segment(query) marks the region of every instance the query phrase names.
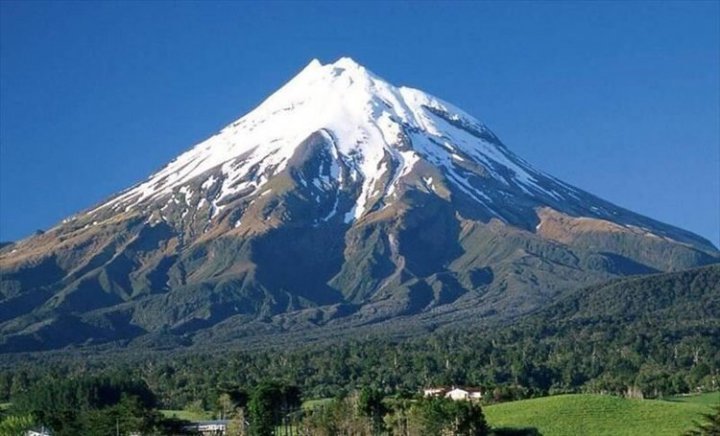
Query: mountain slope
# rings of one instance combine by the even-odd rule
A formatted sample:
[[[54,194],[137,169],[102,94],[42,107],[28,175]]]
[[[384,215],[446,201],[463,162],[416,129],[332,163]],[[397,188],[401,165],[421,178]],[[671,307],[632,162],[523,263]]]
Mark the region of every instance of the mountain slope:
[[[720,318],[720,265],[710,265],[703,267],[677,272],[613,280],[607,283],[572,292],[556,303],[543,310],[539,323],[591,324],[605,320],[642,321],[651,318],[670,320],[674,323],[700,323],[711,320],[717,322]]]
[[[186,152],[145,181],[43,233],[0,249],[0,333],[18,340],[17,349],[132,338],[149,333],[189,334],[225,323],[241,334],[252,323],[284,328],[342,322],[365,325],[400,316],[462,314],[505,318],[520,315],[547,303],[560,291],[622,275],[678,270],[719,261],[718,251],[705,239],[625,210],[536,170],[505,147],[487,127],[459,109],[419,90],[392,86],[352,60],[345,58],[327,66],[315,61],[253,111]],[[64,325],[62,338],[39,341],[32,339],[55,333]]]
[[[617,348],[607,346],[607,341],[611,339],[617,344],[633,344],[639,337],[661,339],[662,343],[676,343],[693,344],[696,338],[720,338],[720,263],[681,271],[620,278],[585,287],[568,288],[533,312],[524,312],[522,317],[508,318],[489,314],[481,299],[479,306],[457,307],[453,310],[442,306],[410,316],[391,318],[372,324],[353,322],[351,317],[333,319],[318,327],[304,328],[300,323],[291,328],[283,328],[283,321],[287,322],[288,314],[278,315],[262,323],[250,322],[243,327],[236,324],[230,319],[196,334],[196,342],[199,347],[236,341],[261,347],[264,343],[295,344],[303,341],[322,342],[328,339],[344,337],[398,338],[421,335],[420,342],[427,338],[429,332],[435,332],[439,341],[461,341],[469,336],[484,338],[491,337],[510,348],[527,345],[563,349],[570,344],[578,344],[574,348],[577,353],[591,353],[594,348],[612,355]],[[713,362],[720,347],[703,350],[705,358]],[[657,359],[662,360],[662,356],[650,356],[650,360]]]

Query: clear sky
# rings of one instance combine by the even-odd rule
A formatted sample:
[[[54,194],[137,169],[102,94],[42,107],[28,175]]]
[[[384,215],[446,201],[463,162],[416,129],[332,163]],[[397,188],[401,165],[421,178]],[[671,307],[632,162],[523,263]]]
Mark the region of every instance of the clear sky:
[[[720,11],[719,2],[488,2],[437,3],[324,2],[320,3],[174,2],[17,2],[0,0],[0,240],[14,240],[51,225],[141,180],[186,149],[247,112],[306,65],[313,57],[327,63],[347,54],[393,84],[417,87],[459,106],[486,123],[514,151],[540,169],[621,206],[698,233],[718,245],[720,238]]]

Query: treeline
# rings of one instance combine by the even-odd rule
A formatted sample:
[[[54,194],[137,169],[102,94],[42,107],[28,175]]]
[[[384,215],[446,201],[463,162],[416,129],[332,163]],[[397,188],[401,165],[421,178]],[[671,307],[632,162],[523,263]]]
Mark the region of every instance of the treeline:
[[[424,398],[418,395],[409,396],[397,395],[386,396],[383,392],[369,387],[330,399],[325,399],[301,408],[300,391],[295,387],[272,382],[263,382],[248,392],[240,391],[223,395],[223,402],[233,410],[229,415],[232,419],[229,428],[229,434],[236,435],[270,436],[274,435],[291,436],[295,435],[322,436],[351,435],[355,436],[388,435],[406,436],[451,434],[461,436],[499,434],[510,429],[496,429],[491,432],[479,403],[467,401],[454,401],[443,398]],[[525,430],[516,434],[534,434]],[[235,398],[241,401],[226,401]]]
[[[511,429],[489,429],[479,403],[468,401],[455,401],[443,398],[431,398],[394,396],[385,399],[382,393],[367,388],[342,398],[337,398],[305,411],[302,419],[297,426],[299,434],[318,436],[351,435],[391,435],[404,436],[427,435],[446,435],[470,436],[510,434]],[[512,434],[521,435],[534,435],[538,433],[533,429],[518,429]]]
[[[0,372],[0,401],[13,401],[16,396],[36,384],[50,382],[83,373],[112,373],[129,374],[146,382],[157,395],[157,400],[164,408],[181,409],[193,404],[202,409],[215,409],[220,395],[236,389],[254,386],[269,378],[299,387],[307,398],[334,397],[369,385],[384,392],[416,392],[423,387],[441,385],[463,385],[484,387],[494,402],[565,392],[599,392],[621,394],[634,387],[648,397],[717,389],[720,369],[720,329],[714,326],[683,327],[682,331],[658,328],[657,323],[645,320],[624,328],[610,320],[585,324],[569,323],[563,326],[531,325],[526,324],[491,333],[478,331],[436,333],[425,339],[398,343],[376,340],[314,345],[288,351],[238,352],[163,355],[139,359],[132,356],[89,364],[84,359],[59,361],[50,360],[16,365],[13,369]]]
[[[306,408],[301,408],[301,393],[298,388],[274,382],[263,382],[249,391],[235,390],[220,395],[224,418],[229,419],[225,434],[232,436],[324,436],[347,435],[359,436],[392,435],[404,436],[453,434],[459,436],[480,436],[494,434],[507,434],[508,429],[491,431],[486,422],[480,404],[467,401],[453,401],[445,398],[397,397],[388,398],[381,392],[368,388]],[[111,434],[166,435],[197,435],[199,429],[190,422],[165,418],[157,411],[155,395],[143,381],[118,377],[82,377],[38,384],[16,398],[10,409],[0,415],[0,432],[3,436],[20,435],[32,427],[48,428],[55,436],[106,436]],[[529,431],[514,434],[535,434]]]
[[[39,354],[16,360],[0,371],[0,402],[13,401],[33,386],[88,374],[122,374],[145,382],[154,393],[158,404],[167,409],[193,408],[220,411],[219,401],[223,395],[250,389],[269,379],[300,388],[304,399],[341,397],[369,386],[383,393],[417,393],[422,387],[460,385],[484,387],[486,391],[485,402],[501,401],[568,392],[581,392],[643,395],[654,397],[720,388],[720,266],[693,271],[622,280],[576,292],[546,310],[509,326],[490,328],[458,328],[436,331],[422,338],[394,341],[376,337],[363,340],[336,341],[254,352],[234,351],[230,347],[135,355],[132,348],[92,359],[67,353],[59,357]]]
[[[183,430],[184,422],[163,417],[157,410],[157,401],[155,395],[144,382],[120,376],[87,376],[78,378],[45,380],[32,386],[25,391],[14,396],[10,408],[0,415],[0,432],[7,436],[24,434],[24,430],[34,427],[50,429],[55,436],[83,435],[92,436],[106,436],[112,434],[185,434]]]

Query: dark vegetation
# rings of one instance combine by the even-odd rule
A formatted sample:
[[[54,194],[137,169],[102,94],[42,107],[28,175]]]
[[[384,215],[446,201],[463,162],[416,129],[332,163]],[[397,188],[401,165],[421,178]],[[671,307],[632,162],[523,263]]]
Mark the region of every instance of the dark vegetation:
[[[132,416],[139,428],[163,428],[154,408],[214,410],[217,416],[229,416],[228,411],[241,407],[249,422],[296,426],[300,420],[317,434],[336,434],[340,425],[358,425],[370,432],[386,428],[401,429],[424,422],[419,416],[447,413],[453,425],[461,425],[467,417],[469,428],[486,428],[479,423],[481,411],[443,403],[408,402],[423,387],[439,385],[464,385],[484,387],[486,403],[568,392],[591,392],[662,398],[671,394],[717,390],[720,372],[720,267],[714,266],[678,273],[622,280],[578,291],[545,310],[512,324],[492,329],[456,328],[436,331],[426,337],[399,341],[374,337],[349,341],[332,341],[255,351],[211,347],[204,350],[167,351],[150,354],[134,350],[89,356],[81,353],[5,355],[0,372],[0,402],[12,402],[15,413],[29,414],[61,428],[76,429],[91,422],[98,428],[105,428],[122,416]],[[311,412],[297,414],[300,400],[331,397],[337,400]],[[340,420],[348,415],[358,417],[354,424]],[[427,422],[445,422],[439,417]]]
[[[7,414],[12,417],[26,417],[26,426],[34,424],[52,429],[55,435],[62,436],[79,435],[98,436],[118,433],[127,434],[131,432],[171,434],[182,430],[182,423],[176,420],[163,418],[156,409],[157,403],[155,395],[144,382],[126,377],[112,376],[93,377],[87,376],[67,379],[46,379],[13,396],[13,402]],[[10,429],[0,428],[9,434],[13,434]]]
[[[298,386],[308,398],[331,397],[370,385],[384,391],[416,391],[421,387],[435,385],[474,385],[496,390],[498,399],[520,398],[563,392],[595,392],[624,393],[633,386],[649,398],[704,389],[716,390],[720,369],[720,265],[684,272],[621,280],[576,292],[547,309],[511,325],[489,329],[456,328],[437,331],[425,337],[399,341],[374,336],[353,340],[327,340],[311,344],[247,351],[207,343],[207,348],[149,353],[131,349],[91,355],[81,353],[5,355],[1,361],[5,366],[0,372],[0,402],[38,382],[81,374],[114,371],[142,378],[157,393],[159,401],[167,408],[183,408],[188,402],[200,399],[207,405],[214,404],[218,392],[226,388],[253,386],[268,378]]]
[[[387,398],[380,392],[367,388],[358,393],[333,399],[320,406],[302,411],[300,391],[295,387],[264,381],[247,393],[237,390],[221,394],[218,405],[232,410],[223,417],[230,418],[227,430],[229,435],[237,436],[308,435],[317,436],[350,435],[365,436],[387,434],[410,435],[439,435],[449,433],[460,436],[478,436],[490,434],[480,404],[472,402],[457,402],[442,398],[425,399],[421,398]],[[156,409],[156,398],[143,382],[115,377],[81,377],[54,383],[39,383],[16,397],[5,417],[0,416],[0,432],[3,436],[18,435],[33,425],[50,429],[58,436],[128,434],[157,435],[195,435],[196,431],[190,422],[162,416]]]

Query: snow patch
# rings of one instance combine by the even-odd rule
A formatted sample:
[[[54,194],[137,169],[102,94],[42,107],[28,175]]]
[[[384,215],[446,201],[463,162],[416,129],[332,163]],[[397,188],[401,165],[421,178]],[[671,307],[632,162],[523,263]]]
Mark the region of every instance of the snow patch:
[[[212,176],[211,176],[202,183],[201,188],[201,189],[206,190],[210,189],[215,183],[217,179],[216,179],[214,175]]]

